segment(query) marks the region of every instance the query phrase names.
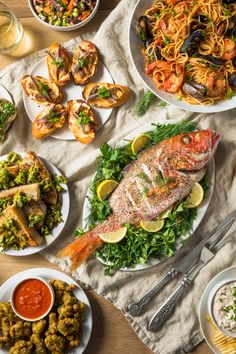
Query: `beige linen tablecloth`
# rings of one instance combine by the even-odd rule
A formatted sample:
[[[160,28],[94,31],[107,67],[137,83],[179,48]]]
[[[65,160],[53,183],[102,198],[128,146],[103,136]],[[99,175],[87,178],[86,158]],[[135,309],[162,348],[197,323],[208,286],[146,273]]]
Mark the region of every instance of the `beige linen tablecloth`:
[[[2,83],[11,92],[18,107],[18,117],[11,130],[6,141],[0,146],[1,156],[12,150],[19,151],[35,150],[39,155],[47,159],[54,164],[68,177],[71,200],[70,215],[66,226],[62,234],[54,244],[42,253],[49,261],[59,264],[62,269],[68,271],[66,264],[60,259],[56,258],[57,251],[73,240],[73,234],[76,228],[82,225],[82,210],[87,189],[96,168],[95,160],[99,153],[98,147],[105,141],[118,142],[129,133],[137,128],[150,122],[156,122],[161,119],[180,119],[186,116],[199,123],[200,128],[210,127],[221,134],[221,140],[215,157],[216,165],[216,185],[211,203],[197,234],[192,239],[187,247],[183,248],[175,257],[149,270],[138,272],[118,272],[113,276],[103,276],[103,266],[95,258],[91,258],[72,275],[85,285],[92,288],[99,294],[109,300],[122,311],[139,337],[154,353],[163,354],[185,353],[189,351],[202,340],[198,320],[198,308],[201,295],[205,287],[213,276],[223,269],[235,263],[235,254],[236,246],[235,239],[223,247],[217,256],[201,271],[192,288],[186,295],[171,318],[161,330],[155,334],[147,331],[147,324],[154,312],[175,287],[176,282],[172,282],[152,301],[145,314],[139,317],[133,318],[126,312],[127,305],[136,300],[148,290],[168,270],[175,260],[188,252],[199,240],[205,231],[212,230],[223,217],[235,207],[236,173],[236,122],[235,118],[236,110],[217,114],[201,115],[186,113],[171,105],[162,109],[157,105],[148,111],[144,117],[138,119],[134,112],[134,104],[138,96],[142,94],[144,88],[131,62],[128,51],[128,42],[127,37],[129,22],[129,17],[136,2],[135,0],[123,0],[104,22],[96,34],[87,35],[98,47],[102,60],[111,72],[115,82],[130,86],[135,93],[132,99],[126,105],[114,110],[110,118],[98,133],[96,141],[88,146],[83,146],[75,141],[65,141],[48,138],[40,142],[31,137],[31,123],[24,109],[22,99],[22,91],[18,80],[25,74],[30,72],[33,66],[45,55],[45,51],[41,51],[29,56],[5,69],[0,74]],[[66,48],[73,48],[82,39],[78,37],[65,44]],[[131,347],[129,353],[134,354]]]

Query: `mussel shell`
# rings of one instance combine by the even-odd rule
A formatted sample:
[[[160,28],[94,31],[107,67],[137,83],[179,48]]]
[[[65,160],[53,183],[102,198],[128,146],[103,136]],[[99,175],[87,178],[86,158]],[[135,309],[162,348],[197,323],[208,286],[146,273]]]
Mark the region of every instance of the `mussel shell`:
[[[227,4],[231,4],[236,2],[236,0],[224,0],[223,3]]]
[[[151,56],[152,54],[152,57],[150,61],[151,62],[155,61],[156,59],[161,60],[163,60],[163,57],[162,57],[160,49],[157,46],[155,49],[155,55],[153,55],[153,51],[151,47],[148,51],[148,55]]]
[[[184,42],[180,48],[180,52],[183,53],[188,53],[190,56],[195,51],[199,43],[204,37],[204,31],[200,29],[200,30],[198,29],[191,33],[190,35]]]
[[[151,28],[150,23],[148,17],[143,15],[138,20],[138,25],[137,27],[139,36],[142,41],[145,42],[153,38],[151,31]]]
[[[203,100],[206,96],[208,91],[206,86],[200,84],[193,81],[189,82],[185,82],[182,87],[183,91],[187,94],[194,98],[195,98],[199,100]]]
[[[216,66],[219,66],[217,67],[224,65],[224,61],[218,58],[216,58],[210,55],[204,55],[197,53],[197,57],[205,60]]]
[[[227,32],[227,36],[230,36],[228,37],[232,36],[236,36],[236,25],[234,25],[234,26],[231,30]]]
[[[228,76],[228,79],[229,85],[235,88],[236,88],[236,74],[232,74]]]

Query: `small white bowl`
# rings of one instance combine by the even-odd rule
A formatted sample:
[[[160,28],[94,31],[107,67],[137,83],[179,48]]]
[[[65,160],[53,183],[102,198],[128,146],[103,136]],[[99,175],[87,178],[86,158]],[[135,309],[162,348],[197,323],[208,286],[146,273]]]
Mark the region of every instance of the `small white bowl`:
[[[219,325],[215,318],[213,311],[213,305],[215,297],[219,289],[228,284],[231,283],[235,282],[236,284],[236,277],[234,281],[234,279],[226,279],[222,280],[213,287],[209,295],[208,299],[207,308],[208,306],[208,311],[212,321],[217,328],[225,335],[234,338],[236,338],[236,328],[234,332],[232,332],[228,331],[219,326]]]
[[[53,30],[55,30],[65,32],[75,30],[82,27],[88,23],[95,15],[98,10],[100,2],[100,0],[96,0],[96,4],[91,14],[83,21],[74,25],[64,27],[62,26],[58,26],[50,24],[45,21],[42,20],[38,15],[33,4],[33,2],[32,0],[28,0],[28,3],[31,11],[34,16],[40,23]]]
[[[46,281],[43,278],[34,276],[35,277],[29,278],[27,278],[23,279],[16,284],[13,289],[11,293],[10,301],[12,308],[16,314],[17,316],[26,321],[34,322],[39,320],[47,316],[51,310],[54,304],[55,298],[55,294],[53,289],[51,285]],[[38,280],[42,282],[46,285],[50,292],[51,296],[51,303],[47,311],[43,314],[37,318],[32,319],[30,318],[25,317],[18,312],[15,307],[14,302],[14,295],[17,288],[24,282],[31,279],[34,280],[34,279]]]

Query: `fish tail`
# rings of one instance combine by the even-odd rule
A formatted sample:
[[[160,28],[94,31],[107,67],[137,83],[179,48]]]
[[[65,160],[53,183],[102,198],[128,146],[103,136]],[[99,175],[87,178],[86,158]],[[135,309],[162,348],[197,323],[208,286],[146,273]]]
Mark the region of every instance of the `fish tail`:
[[[103,242],[98,235],[91,231],[86,233],[79,238],[77,239],[56,254],[60,257],[69,257],[71,261],[71,271],[72,271],[79,267],[89,256],[93,254],[96,249],[101,246]]]

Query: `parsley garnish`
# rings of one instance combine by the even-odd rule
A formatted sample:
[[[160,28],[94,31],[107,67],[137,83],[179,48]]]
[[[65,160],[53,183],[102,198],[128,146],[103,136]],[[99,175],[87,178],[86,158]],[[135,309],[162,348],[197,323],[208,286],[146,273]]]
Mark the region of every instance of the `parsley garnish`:
[[[111,96],[111,92],[109,90],[102,86],[103,87],[98,88],[98,96],[101,98],[107,98]]]
[[[85,58],[79,58],[78,57],[77,62],[79,66],[79,67],[83,68],[87,66],[88,66],[89,62],[89,60]]]
[[[78,117],[76,122],[78,126],[79,125],[88,125],[90,122],[90,118],[86,110],[83,110],[82,112],[81,110],[77,116]]]
[[[51,89],[50,88],[46,83],[45,85],[42,81],[38,80],[37,85],[38,85],[38,89],[40,93],[40,94],[44,95],[48,93],[47,92]]]
[[[53,110],[50,110],[47,116],[47,120],[52,123],[57,123],[60,119]]]
[[[64,65],[64,61],[63,58],[58,58],[54,60],[53,61],[52,63],[56,65],[57,68],[59,68],[63,66]]]
[[[231,16],[232,14],[230,13],[232,12],[226,9],[223,10],[223,15],[226,16]]]

